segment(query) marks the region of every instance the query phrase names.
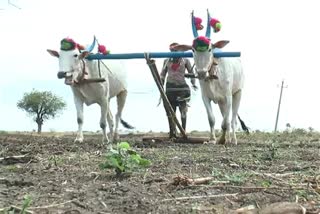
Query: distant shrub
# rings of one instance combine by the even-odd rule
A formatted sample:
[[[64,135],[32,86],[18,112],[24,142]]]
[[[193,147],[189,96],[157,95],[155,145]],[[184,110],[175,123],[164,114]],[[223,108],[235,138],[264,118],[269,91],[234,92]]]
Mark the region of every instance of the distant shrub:
[[[307,134],[307,130],[306,130],[302,128],[294,128],[292,132],[294,134],[303,135]]]
[[[0,135],[4,135],[8,134],[8,132],[3,130],[0,130]]]

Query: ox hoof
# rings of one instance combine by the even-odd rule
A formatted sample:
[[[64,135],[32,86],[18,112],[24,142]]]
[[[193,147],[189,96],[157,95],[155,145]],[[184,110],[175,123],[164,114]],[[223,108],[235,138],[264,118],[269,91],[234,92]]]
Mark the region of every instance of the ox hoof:
[[[102,152],[98,150],[99,151],[95,151],[94,154],[97,156],[101,156],[102,154]]]
[[[102,144],[105,145],[110,144],[110,141],[108,137],[106,136],[105,135],[102,139]]]
[[[76,143],[82,143],[83,141],[83,139],[79,138],[77,138],[73,141]]]
[[[113,143],[117,143],[119,140],[119,134],[118,133],[114,133],[112,141]]]
[[[225,143],[226,145],[226,140],[224,139],[219,139],[218,144],[224,145]]]
[[[108,144],[104,144],[104,146],[106,150],[107,151],[111,151],[109,150],[113,149],[112,144],[110,143],[106,143]]]
[[[103,140],[102,143],[103,145],[107,146],[108,145],[112,145],[112,144],[109,140],[107,141]]]
[[[232,139],[231,142],[231,144],[236,145],[237,145],[237,140],[236,139]]]
[[[210,141],[205,141],[204,144],[211,144],[215,145],[216,144],[216,140],[208,140]]]
[[[171,142],[175,142],[178,138],[176,136],[172,136],[170,137],[169,138],[170,143]]]
[[[170,141],[174,141],[178,138],[176,133],[174,132],[170,132],[169,135],[169,139]]]

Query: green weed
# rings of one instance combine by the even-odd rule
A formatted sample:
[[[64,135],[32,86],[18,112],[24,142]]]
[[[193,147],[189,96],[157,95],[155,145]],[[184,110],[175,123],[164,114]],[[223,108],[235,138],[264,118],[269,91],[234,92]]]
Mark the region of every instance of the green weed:
[[[112,149],[106,153],[105,158],[105,162],[99,165],[101,169],[114,169],[117,175],[119,175],[124,172],[131,172],[136,169],[149,166],[152,163],[148,160],[143,158],[135,151],[130,147],[129,143],[125,142],[122,142],[117,144],[116,149]]]

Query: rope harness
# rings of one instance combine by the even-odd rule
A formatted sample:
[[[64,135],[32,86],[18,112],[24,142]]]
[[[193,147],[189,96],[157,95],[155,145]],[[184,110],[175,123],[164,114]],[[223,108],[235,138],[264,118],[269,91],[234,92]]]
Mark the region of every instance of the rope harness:
[[[86,70],[86,65],[84,59],[81,59],[81,61],[83,65],[82,72],[81,72],[79,80],[76,80],[75,82],[77,85],[81,84],[99,82],[104,82],[105,80],[106,79],[102,78],[101,69],[100,63],[102,63],[105,68],[107,68],[108,72],[110,72],[112,74],[111,70],[107,67],[107,65],[100,60],[98,62],[98,66],[99,78],[93,78],[87,79],[86,76],[89,73]]]

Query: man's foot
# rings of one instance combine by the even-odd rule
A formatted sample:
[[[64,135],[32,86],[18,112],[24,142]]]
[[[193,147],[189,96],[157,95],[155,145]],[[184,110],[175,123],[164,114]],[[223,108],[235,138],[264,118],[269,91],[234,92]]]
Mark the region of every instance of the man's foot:
[[[169,139],[176,139],[177,137],[176,133],[170,133],[169,135]]]

